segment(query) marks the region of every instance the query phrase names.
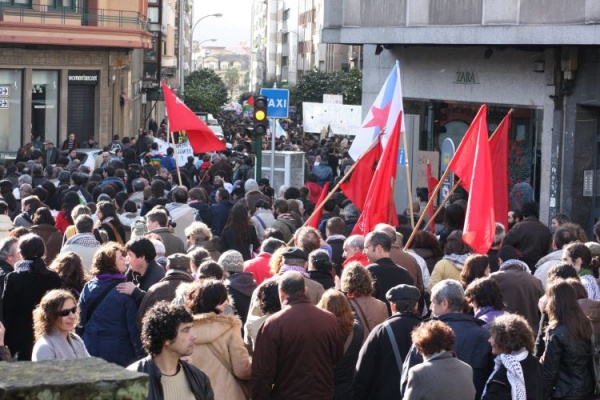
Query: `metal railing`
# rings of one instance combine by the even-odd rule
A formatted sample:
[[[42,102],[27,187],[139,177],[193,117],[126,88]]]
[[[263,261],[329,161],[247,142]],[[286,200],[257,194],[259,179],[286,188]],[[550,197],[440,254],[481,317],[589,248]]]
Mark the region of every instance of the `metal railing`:
[[[148,22],[146,16],[138,12],[107,9],[95,9],[80,7],[63,7],[57,8],[46,5],[42,5],[31,7],[18,6],[5,3],[0,3],[0,24],[7,21],[36,23],[47,24],[72,25],[89,26],[109,28],[121,28],[147,30]]]

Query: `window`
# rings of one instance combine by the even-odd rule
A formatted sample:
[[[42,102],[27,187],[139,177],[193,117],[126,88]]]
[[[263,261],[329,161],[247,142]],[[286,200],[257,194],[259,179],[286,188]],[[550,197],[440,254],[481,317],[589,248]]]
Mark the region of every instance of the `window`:
[[[5,3],[9,5],[17,6],[30,7],[31,7],[32,3],[32,1],[30,0],[0,0],[0,4]]]
[[[75,9],[76,0],[53,0],[54,8],[61,9]]]
[[[288,65],[288,57],[286,56],[282,56],[281,61],[282,68],[283,67],[287,67]]]

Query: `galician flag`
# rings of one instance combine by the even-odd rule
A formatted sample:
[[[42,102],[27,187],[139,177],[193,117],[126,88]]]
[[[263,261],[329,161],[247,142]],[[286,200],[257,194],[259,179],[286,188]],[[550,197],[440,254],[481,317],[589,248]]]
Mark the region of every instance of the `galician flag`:
[[[367,150],[380,132],[385,128],[385,133],[382,139],[382,144],[384,149],[398,119],[401,118],[400,125],[400,133],[405,131],[403,112],[402,92],[399,62],[397,61],[372,105],[363,122],[361,130],[355,137],[352,145],[349,150],[349,154],[355,161]]]

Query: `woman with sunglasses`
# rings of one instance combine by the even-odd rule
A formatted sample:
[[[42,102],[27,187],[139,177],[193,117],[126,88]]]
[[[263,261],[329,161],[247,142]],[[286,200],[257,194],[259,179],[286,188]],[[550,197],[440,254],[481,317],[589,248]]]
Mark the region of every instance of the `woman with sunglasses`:
[[[32,361],[38,361],[58,359],[68,359],[90,357],[83,341],[74,331],[79,319],[79,313],[75,297],[68,290],[56,289],[46,293],[33,313],[34,323],[34,331],[36,340],[32,355]]]

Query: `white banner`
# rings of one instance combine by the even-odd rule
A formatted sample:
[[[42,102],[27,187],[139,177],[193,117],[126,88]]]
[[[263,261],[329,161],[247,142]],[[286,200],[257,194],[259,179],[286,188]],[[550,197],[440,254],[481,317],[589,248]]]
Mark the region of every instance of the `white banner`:
[[[187,162],[187,156],[194,156],[192,147],[188,141],[184,143],[178,144],[175,145],[176,153],[176,161],[178,166],[184,166]],[[166,155],[168,147],[172,147],[174,146],[170,143],[154,137],[154,142],[158,144],[158,152]]]

